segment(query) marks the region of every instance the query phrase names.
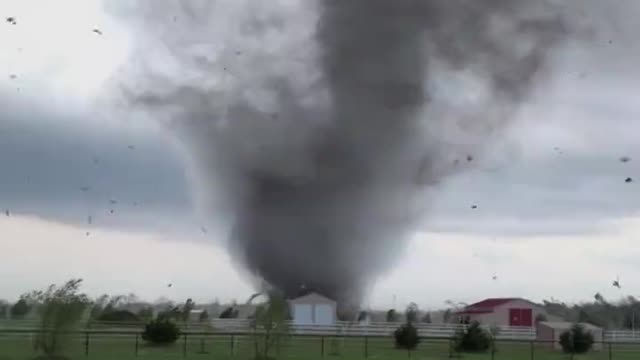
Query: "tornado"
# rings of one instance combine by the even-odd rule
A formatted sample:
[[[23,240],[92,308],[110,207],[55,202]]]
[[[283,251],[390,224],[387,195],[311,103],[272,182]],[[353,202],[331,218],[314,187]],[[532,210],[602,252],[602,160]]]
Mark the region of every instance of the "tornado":
[[[343,309],[357,307],[369,287],[399,261],[431,195],[444,178],[471,166],[480,149],[496,137],[547,72],[553,51],[571,35],[565,8],[546,0],[354,0],[276,1],[267,5],[246,1],[208,1],[160,2],[145,0],[134,8],[119,9],[122,13],[139,15],[136,27],[143,44],[133,53],[138,67],[119,78],[120,90],[128,104],[156,118],[180,140],[189,155],[194,175],[194,195],[209,217],[219,220],[230,228],[227,244],[231,255],[248,273],[293,298],[304,287],[337,300]],[[158,58],[150,55],[149,48],[159,49],[176,70],[158,70]]]

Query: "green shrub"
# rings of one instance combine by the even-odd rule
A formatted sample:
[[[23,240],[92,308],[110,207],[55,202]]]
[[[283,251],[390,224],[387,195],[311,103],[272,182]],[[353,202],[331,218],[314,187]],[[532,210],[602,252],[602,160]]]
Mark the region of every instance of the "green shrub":
[[[485,352],[490,349],[492,341],[492,337],[490,333],[483,329],[478,322],[473,322],[465,329],[461,329],[457,331],[454,340],[456,351],[463,352]]]
[[[592,333],[585,329],[582,325],[578,324],[574,324],[570,330],[566,331],[560,335],[560,344],[562,347],[563,351],[567,353],[580,354],[588,352],[594,344],[594,338]]]
[[[141,338],[146,342],[152,345],[170,345],[176,342],[180,334],[180,331],[177,325],[167,319],[158,319],[152,321],[145,325],[144,331]]]
[[[416,348],[420,340],[417,328],[410,323],[406,323],[399,327],[394,333],[395,344],[396,348],[401,349],[412,350]]]

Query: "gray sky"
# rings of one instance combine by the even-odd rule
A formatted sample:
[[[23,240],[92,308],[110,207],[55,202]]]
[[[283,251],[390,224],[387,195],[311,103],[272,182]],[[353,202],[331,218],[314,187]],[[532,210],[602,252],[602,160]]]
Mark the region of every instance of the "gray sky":
[[[12,215],[0,217],[0,298],[12,299],[26,291],[75,276],[84,278],[90,294],[134,292],[150,300],[160,297],[207,299],[244,299],[251,291],[250,283],[228,257],[220,241],[224,234],[209,227],[217,220],[208,218],[195,209],[187,156],[173,141],[171,132],[137,116],[116,110],[104,96],[106,83],[126,59],[130,38],[128,31],[106,15],[97,1],[70,0],[44,11],[27,0],[0,0],[0,16],[16,16],[18,25],[0,24],[0,91],[0,208]],[[522,296],[537,300],[552,297],[573,301],[590,298],[598,291],[611,298],[639,294],[640,282],[636,237],[640,230],[640,141],[640,104],[635,99],[640,90],[640,53],[629,31],[633,24],[619,13],[639,5],[621,1],[596,21],[599,31],[587,47],[574,45],[557,54],[552,75],[518,113],[512,125],[476,159],[473,166],[430,189],[424,199],[423,220],[397,268],[372,286],[366,305],[391,306],[395,294],[398,307],[412,300],[424,307],[439,307],[447,299],[470,301],[489,296]],[[73,8],[78,12],[62,23],[58,17]],[[620,275],[622,291],[610,286],[611,280]],[[632,160],[625,163],[618,160],[625,155]],[[104,35],[91,32],[97,26]],[[637,182],[624,183],[628,176]]]

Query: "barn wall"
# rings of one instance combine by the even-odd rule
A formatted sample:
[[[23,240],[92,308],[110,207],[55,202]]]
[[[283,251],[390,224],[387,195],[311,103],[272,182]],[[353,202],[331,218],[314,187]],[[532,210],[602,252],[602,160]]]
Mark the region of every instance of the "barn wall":
[[[546,314],[543,309],[525,300],[521,300],[517,299],[519,300],[514,300],[496,307],[493,313],[487,318],[487,322],[485,324],[504,326],[509,326],[510,322],[509,311],[510,309],[515,308],[532,309],[532,317],[534,327],[536,317],[540,314]]]

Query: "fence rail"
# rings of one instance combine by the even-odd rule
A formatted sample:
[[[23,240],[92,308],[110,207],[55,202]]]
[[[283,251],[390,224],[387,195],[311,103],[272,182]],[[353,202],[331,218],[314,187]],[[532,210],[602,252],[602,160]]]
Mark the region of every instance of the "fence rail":
[[[333,325],[301,325],[290,322],[289,327],[291,333],[295,335],[389,337],[403,323],[394,323],[378,322],[370,323],[338,322]],[[229,334],[247,334],[251,332],[251,320],[243,319],[214,319],[204,323],[177,323],[184,333]],[[83,329],[97,332],[134,334],[139,332],[143,329],[144,323],[118,322],[88,322]],[[466,326],[457,324],[430,324],[416,323],[420,337],[445,339],[452,338],[456,331]],[[528,327],[499,327],[496,339],[501,340],[518,340],[527,341],[536,339],[536,329]],[[624,330],[604,330],[601,341],[613,343],[640,343],[640,331]],[[19,331],[33,332],[41,325],[35,320],[5,320],[0,322],[0,331]]]

